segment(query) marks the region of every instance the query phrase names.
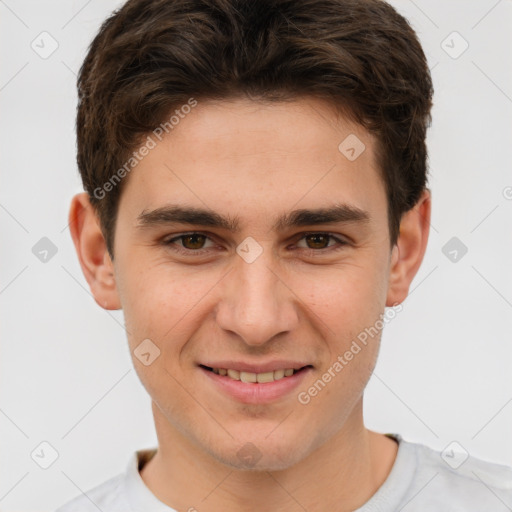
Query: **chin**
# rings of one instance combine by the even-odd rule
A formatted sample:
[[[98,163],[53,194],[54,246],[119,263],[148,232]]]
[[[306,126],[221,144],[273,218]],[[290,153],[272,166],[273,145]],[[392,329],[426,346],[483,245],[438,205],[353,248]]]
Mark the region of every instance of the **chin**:
[[[216,449],[209,446],[207,449],[211,456],[220,462],[234,469],[258,472],[267,471],[278,471],[285,470],[295,465],[307,456],[303,440],[303,436],[300,441],[293,442],[289,436],[285,443],[282,439],[270,441],[264,438],[251,438],[247,437],[242,441],[236,442],[227,446],[218,447]]]

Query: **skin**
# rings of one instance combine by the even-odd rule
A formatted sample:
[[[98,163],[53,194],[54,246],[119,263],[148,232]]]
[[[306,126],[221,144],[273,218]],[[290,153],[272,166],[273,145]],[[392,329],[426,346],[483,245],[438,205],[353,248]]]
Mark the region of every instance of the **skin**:
[[[84,192],[73,197],[70,213],[71,232],[82,268],[97,303],[105,309],[123,308],[131,353],[148,337],[162,352],[149,367],[133,357],[134,367],[151,398],[159,446],[156,456],[140,471],[146,486],[163,502],[180,511],[254,511],[265,510],[298,511],[353,510],[363,505],[386,480],[396,457],[397,443],[365,427],[363,420],[363,392],[376,363],[380,342],[380,332],[306,406],[297,401],[297,392],[307,390],[349,348],[353,340],[391,306],[402,303],[423,258],[428,240],[431,205],[430,191],[426,190],[414,208],[403,215],[397,244],[390,246],[385,189],[374,156],[375,140],[365,129],[334,113],[331,106],[319,99],[301,98],[293,102],[266,104],[241,99],[200,103],[131,171],[121,195],[114,244],[114,261],[108,254],[96,215]],[[197,366],[200,361],[230,359],[256,362],[284,358],[310,362],[313,368],[297,390],[271,404],[244,404],[220,392]],[[177,224],[142,229],[137,227],[138,214],[170,203],[207,208],[240,219],[240,232]],[[343,223],[291,228],[281,232],[271,230],[275,216],[299,208],[316,208],[340,202],[356,206],[370,213],[368,223]],[[355,161],[349,161],[337,148],[349,134],[355,134],[367,147]],[[254,262],[248,263],[235,252],[238,245],[250,235],[264,250]],[[348,242],[337,251],[328,251],[338,244],[332,238],[322,245],[303,238],[305,232],[330,233]],[[194,230],[208,234],[203,246],[180,240],[166,246],[162,241]],[[262,457],[251,467],[236,454],[249,441]],[[177,245],[184,251],[204,247],[208,254],[193,257],[175,252]]]

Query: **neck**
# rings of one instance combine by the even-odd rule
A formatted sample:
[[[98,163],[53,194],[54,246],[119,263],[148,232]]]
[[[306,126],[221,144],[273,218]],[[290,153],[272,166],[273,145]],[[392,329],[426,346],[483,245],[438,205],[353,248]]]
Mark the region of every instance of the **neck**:
[[[173,428],[154,403],[153,408],[159,443],[159,449],[151,461],[147,463],[141,471],[141,476],[146,485],[159,500],[177,510],[248,512],[263,510],[279,510],[285,512],[303,509],[313,512],[326,510],[349,511],[360,507],[376,492],[388,476],[396,457],[397,445],[392,439],[366,429],[362,423],[362,401],[354,410],[352,419],[336,434],[294,466],[280,471],[255,471],[239,470],[219,462]]]

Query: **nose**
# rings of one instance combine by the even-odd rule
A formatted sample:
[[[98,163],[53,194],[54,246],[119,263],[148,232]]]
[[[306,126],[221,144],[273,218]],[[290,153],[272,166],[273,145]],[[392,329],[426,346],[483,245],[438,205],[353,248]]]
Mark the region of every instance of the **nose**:
[[[249,263],[237,255],[234,262],[235,266],[223,281],[222,295],[216,309],[216,319],[220,328],[233,333],[248,345],[253,346],[263,345],[277,336],[294,330],[299,320],[297,302],[297,296],[282,276],[281,278],[278,261],[270,250],[266,250],[253,262]]]

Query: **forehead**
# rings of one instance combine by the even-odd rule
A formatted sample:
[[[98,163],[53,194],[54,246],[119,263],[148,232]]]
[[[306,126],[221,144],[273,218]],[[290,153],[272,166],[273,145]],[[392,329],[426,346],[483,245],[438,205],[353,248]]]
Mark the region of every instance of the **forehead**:
[[[122,195],[120,209],[128,209],[132,218],[137,218],[141,212],[172,204],[194,205],[241,218],[250,216],[263,220],[270,210],[283,212],[299,208],[319,208],[325,205],[345,203],[365,211],[386,210],[384,186],[374,156],[375,138],[363,128],[335,112],[331,105],[320,100],[304,98],[289,102],[263,103],[240,99],[220,102],[200,102],[188,113],[175,118],[172,129],[158,138],[152,133],[148,135],[157,142],[131,172]]]

